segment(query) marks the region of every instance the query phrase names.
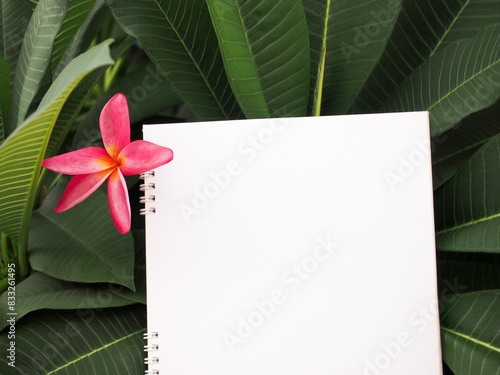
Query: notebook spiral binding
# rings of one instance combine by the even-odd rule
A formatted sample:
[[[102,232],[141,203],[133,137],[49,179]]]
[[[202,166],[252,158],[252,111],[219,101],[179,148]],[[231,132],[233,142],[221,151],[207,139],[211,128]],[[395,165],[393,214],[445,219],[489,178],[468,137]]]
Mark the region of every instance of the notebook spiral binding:
[[[160,374],[159,370],[154,368],[155,364],[159,363],[159,358],[153,354],[158,351],[159,347],[154,341],[158,339],[158,332],[145,332],[143,338],[148,342],[144,346],[144,350],[147,354],[144,360],[144,364],[148,365],[148,369],[144,373],[148,375],[158,375]],[[147,179],[155,176],[154,170],[140,174],[140,178],[145,182],[139,186],[140,191],[145,191],[145,195],[140,197],[140,203],[145,204],[150,203],[155,201],[155,195],[149,193],[155,189],[155,184],[147,181]],[[140,209],[140,214],[142,215],[155,214],[155,208],[150,206]]]
[[[144,191],[145,195],[140,197],[140,204],[144,204],[155,201],[155,195],[151,194],[148,194],[148,192],[155,189],[155,183],[149,183],[145,181],[145,183],[141,184],[139,188],[140,191]],[[153,214],[156,212],[155,208],[150,206],[151,207],[140,208],[140,214],[143,215]],[[151,171],[140,174],[141,179],[145,180],[151,177],[154,177],[155,175],[154,171]]]
[[[143,334],[144,340],[147,340],[148,344],[144,346],[144,352],[148,353],[146,358],[144,359],[144,363],[148,366],[148,370],[145,371],[145,374],[150,375],[158,375],[160,374],[159,370],[152,368],[151,364],[152,365],[159,363],[159,358],[149,354],[152,352],[158,351],[159,347],[157,343],[150,343],[158,338],[158,332],[148,332]]]

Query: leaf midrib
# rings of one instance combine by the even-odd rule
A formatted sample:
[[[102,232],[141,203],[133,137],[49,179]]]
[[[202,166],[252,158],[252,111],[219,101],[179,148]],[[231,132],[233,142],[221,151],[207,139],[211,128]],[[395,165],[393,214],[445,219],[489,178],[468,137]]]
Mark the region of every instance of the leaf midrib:
[[[468,6],[471,0],[467,0],[467,1],[462,8],[455,17],[453,21],[449,26],[443,35],[440,39],[431,53],[430,52],[429,58],[433,56],[436,51],[438,50],[441,45],[443,41],[452,29],[456,22],[460,17],[463,12]]]
[[[478,76],[482,74],[487,70],[493,67],[500,62],[500,58],[497,59],[497,60],[469,78],[456,87],[441,98],[427,109],[426,111],[429,111],[448,97],[458,90],[463,86],[468,83],[472,80],[476,78]]]
[[[38,212],[38,214],[50,222],[55,225],[68,235],[69,235],[70,239],[74,239],[84,247],[88,249],[93,253],[95,253],[102,262],[111,267],[112,263],[112,262],[103,257],[102,256],[99,251],[91,251],[95,249],[83,242],[83,240],[71,233],[67,228],[60,225],[59,223],[49,216],[45,215],[44,213]]]
[[[492,346],[492,345],[483,341],[477,339],[469,335],[464,334],[454,330],[450,328],[447,328],[443,326],[441,326],[441,330],[465,339],[487,348],[496,352],[500,353],[500,348]]]
[[[254,53],[253,55],[251,44],[249,40],[247,30],[244,21],[242,13],[241,15],[241,10],[237,1],[238,0],[234,0],[235,5],[238,12],[238,16],[239,16],[245,38],[247,45],[251,58],[253,64],[258,75],[259,73],[257,63],[256,64]],[[257,79],[258,85],[259,83],[260,91],[258,92],[261,92],[265,99],[265,94],[260,79]],[[269,115],[269,110],[266,99],[264,102],[266,105],[266,110],[268,117]]]
[[[164,18],[168,23],[187,53],[205,83],[206,87],[207,87],[218,106],[221,111],[228,120],[229,116],[226,112],[221,103],[215,94],[197,62],[178,32],[176,26],[175,28],[168,16],[164,11],[160,4],[159,4],[158,0],[153,0],[162,14]]]
[[[480,219],[474,220],[455,226],[448,228],[443,229],[439,231],[436,231],[436,236],[447,232],[460,229],[468,226],[477,224],[486,221],[494,219],[500,217],[500,213],[496,213],[498,214],[491,215]]]
[[[46,374],[47,375],[55,374],[57,372],[65,368],[93,355],[113,345],[115,345],[122,341],[123,341],[138,334],[142,334],[147,330],[143,328],[143,329],[134,332],[130,334],[113,341],[94,350],[84,355],[57,368]]]
[[[458,150],[454,152],[433,161],[433,165],[443,162],[447,160],[463,153],[469,150],[482,145],[489,141],[491,139],[497,135],[492,135],[492,136],[482,140],[476,142],[468,146]]]

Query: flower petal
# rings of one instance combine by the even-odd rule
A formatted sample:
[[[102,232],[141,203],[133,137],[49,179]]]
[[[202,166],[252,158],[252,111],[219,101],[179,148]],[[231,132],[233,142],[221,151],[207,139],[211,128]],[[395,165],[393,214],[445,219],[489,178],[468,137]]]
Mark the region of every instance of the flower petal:
[[[118,160],[120,164],[120,171],[125,175],[132,175],[146,172],[168,163],[173,159],[173,153],[171,149],[146,141],[138,140],[140,141],[135,141],[126,146],[118,156]]]
[[[62,212],[72,207],[81,202],[93,193],[115,169],[112,168],[107,170],[85,175],[77,175],[70,181],[58,204],[55,209],[56,212]]]
[[[89,174],[105,170],[116,166],[117,162],[109,156],[105,149],[98,147],[90,147],[56,156],[46,159],[42,162],[42,166],[59,173],[74,175]]]
[[[127,233],[130,229],[131,223],[131,211],[127,187],[125,180],[119,169],[116,169],[110,176],[108,182],[108,201],[113,221],[119,232],[123,234]]]
[[[116,159],[121,150],[130,143],[130,124],[128,107],[126,98],[123,94],[118,93],[109,100],[102,110],[100,116],[100,126],[103,142],[106,149],[110,156]]]

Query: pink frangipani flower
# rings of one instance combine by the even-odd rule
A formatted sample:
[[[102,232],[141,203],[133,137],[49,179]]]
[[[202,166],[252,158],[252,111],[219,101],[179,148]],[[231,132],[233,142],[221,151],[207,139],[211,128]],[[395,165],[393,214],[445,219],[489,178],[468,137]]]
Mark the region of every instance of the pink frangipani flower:
[[[100,116],[100,127],[105,148],[95,147],[90,147],[49,158],[43,161],[42,166],[59,173],[75,175],[68,185],[55,209],[56,212],[62,212],[71,208],[84,200],[102,185],[104,181],[108,178],[108,200],[112,218],[119,232],[123,234],[130,230],[131,220],[131,212],[127,187],[124,176],[139,174],[154,169],[171,161],[174,153],[168,148],[157,145],[153,143],[141,140],[130,142],[130,131],[128,107],[126,97],[119,93],[112,97],[104,107]]]

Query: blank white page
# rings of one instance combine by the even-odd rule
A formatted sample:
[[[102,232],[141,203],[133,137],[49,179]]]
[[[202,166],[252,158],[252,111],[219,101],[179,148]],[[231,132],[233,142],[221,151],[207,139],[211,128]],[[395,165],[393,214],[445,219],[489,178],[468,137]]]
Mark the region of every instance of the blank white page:
[[[155,195],[155,200],[146,204],[147,209],[155,208],[155,213],[146,217],[148,332],[157,331],[159,350],[149,354],[161,360],[149,368],[171,375],[441,375],[441,361],[437,294],[428,113],[424,112],[406,113],[149,125],[144,126],[144,139],[172,148],[174,161],[154,171],[156,176],[146,179],[156,187],[145,195]]]

